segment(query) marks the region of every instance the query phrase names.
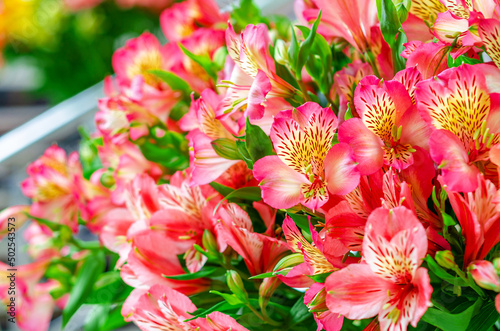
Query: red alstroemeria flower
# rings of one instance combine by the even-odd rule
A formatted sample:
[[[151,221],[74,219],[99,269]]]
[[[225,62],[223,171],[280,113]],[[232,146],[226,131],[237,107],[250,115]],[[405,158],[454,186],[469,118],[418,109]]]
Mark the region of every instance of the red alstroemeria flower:
[[[500,240],[500,233],[498,229],[500,225],[500,212],[498,209],[498,201],[495,200],[498,194],[498,190],[492,182],[485,179],[483,175],[478,175],[478,186],[476,190],[463,195],[457,192],[447,192],[451,204],[459,222],[466,242],[464,256],[464,268],[472,261],[478,259],[483,259],[489,252]]]
[[[326,279],[327,305],[331,312],[341,314],[350,319],[361,319],[368,318],[378,315],[381,330],[406,330],[408,324],[416,326],[421,317],[431,304],[430,299],[432,288],[427,270],[419,266],[427,253],[427,237],[423,226],[411,211],[403,207],[398,207],[391,210],[380,208],[374,211],[369,217],[366,227],[366,233],[363,243],[363,256],[366,263],[352,264],[341,270],[333,273]]]

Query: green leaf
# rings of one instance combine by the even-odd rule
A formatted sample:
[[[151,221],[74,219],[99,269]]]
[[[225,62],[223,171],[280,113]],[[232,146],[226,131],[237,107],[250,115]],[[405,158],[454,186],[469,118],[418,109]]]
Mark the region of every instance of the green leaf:
[[[247,187],[243,187],[233,191],[226,196],[218,203],[214,210],[214,216],[222,202],[226,200],[231,201],[238,199],[254,201],[258,201],[262,200],[262,194],[260,190],[260,187],[254,186],[251,186]]]
[[[309,221],[307,216],[306,215],[302,215],[290,213],[288,213],[288,216],[290,216],[296,225],[302,230],[311,235],[311,234],[309,226]]]
[[[323,283],[327,280],[325,279],[333,273],[331,272],[326,272],[328,273],[324,273],[315,275],[307,276],[313,280],[318,283]]]
[[[427,255],[424,259],[426,262],[429,269],[430,270],[438,277],[443,280],[444,280],[453,285],[460,286],[470,286],[465,281],[458,277],[454,276],[450,274],[440,266],[437,263],[430,255]]]
[[[426,313],[422,316],[422,320],[443,330],[444,331],[467,331],[472,317],[478,310],[481,307],[482,301],[478,300],[472,304],[467,302],[464,304],[469,305],[467,309],[455,314],[442,311],[438,309],[434,308],[429,308]],[[460,305],[457,310],[463,309],[462,305]]]
[[[120,271],[111,271],[100,275],[95,284],[94,287],[85,300],[85,304],[93,304],[114,303],[119,294],[130,293],[133,288],[124,283],[120,275]]]
[[[120,329],[124,326],[130,323],[128,321],[127,323],[121,313],[122,305],[122,303],[114,308],[109,312],[106,320],[102,326],[101,324],[101,327],[99,331],[110,331]]]
[[[239,2],[239,6],[234,8],[231,12],[231,17],[232,19],[239,29],[244,29],[247,25],[252,24],[265,23],[266,21],[262,16],[259,8],[254,4],[252,0],[243,0]],[[232,3],[237,3],[236,1]]]
[[[270,139],[266,134],[259,126],[251,124],[247,116],[246,123],[246,132],[245,141],[248,153],[253,161],[254,162],[265,156],[272,155],[273,153],[273,147],[272,143]]]
[[[95,282],[99,276],[104,271],[105,265],[105,257],[103,251],[97,251],[87,257],[79,270],[73,287],[70,293],[69,299],[67,304],[63,311],[62,318],[62,323],[63,327],[68,323],[70,319],[78,309],[85,301],[86,298],[89,294]]]
[[[491,330],[492,325],[493,326],[500,316],[495,307],[495,302],[490,301],[482,306],[480,311],[474,316],[469,324],[467,331],[482,331]]]
[[[83,172],[83,177],[88,180],[92,174],[97,170],[103,167],[100,159],[98,155],[98,151],[97,146],[103,142],[99,139],[92,139],[88,133],[83,128],[79,128],[79,132],[82,137],[79,148],[79,157]]]
[[[191,280],[208,277],[211,276],[219,276],[224,274],[225,270],[221,268],[215,267],[206,267],[195,273],[190,273],[178,275],[174,275],[166,276],[168,275],[163,275],[164,278],[178,280]]]
[[[469,57],[465,54],[459,56],[455,59],[454,60],[450,53],[448,53],[448,60],[447,58],[448,63],[448,67],[452,68],[453,67],[457,67],[463,64],[470,64],[472,65],[481,63],[483,62],[478,59],[473,59]]]
[[[209,57],[205,55],[197,55],[193,53],[187,49],[180,43],[178,45],[185,55],[198,64],[203,68],[212,79],[217,80],[217,65],[213,63]]]
[[[222,297],[228,303],[233,306],[238,305],[244,303],[239,299],[233,294],[223,293],[222,293],[218,291],[212,290],[211,289],[210,293],[218,295]]]
[[[134,142],[138,145],[146,159],[164,166],[173,171],[184,170],[189,164],[188,142],[184,136],[176,132],[163,130],[155,127],[150,130],[150,135],[145,139],[140,139],[140,141]],[[157,130],[161,130],[163,134],[160,136],[154,133]]]
[[[224,197],[234,191],[234,189],[218,183],[216,182],[211,182],[209,185],[213,188]]]
[[[312,315],[309,311],[307,307],[304,303],[304,297],[302,296],[298,298],[298,299],[291,308],[290,310],[290,314],[291,324],[293,325],[298,324],[305,320]]]
[[[401,25],[401,22],[399,18],[397,9],[392,0],[377,0],[377,9],[380,26],[384,39],[389,45],[391,50],[394,68],[394,71],[397,72],[405,68],[406,60],[400,56],[403,49],[403,45],[407,40]]]
[[[235,190],[222,199],[216,206],[214,210],[214,215],[221,203],[226,200],[231,201],[235,199],[239,199],[253,201],[259,201],[262,199],[261,194],[261,189],[258,187],[251,186],[253,187],[243,187],[239,189]]]
[[[221,312],[235,309],[239,307],[243,307],[244,305],[245,304],[232,305],[225,301],[223,301],[214,305],[208,309],[199,309],[193,313],[195,317],[185,320],[188,321],[193,320],[197,318],[203,318],[205,317],[212,312],[217,311]]]
[[[320,10],[317,18],[314,23],[306,39],[301,43],[298,51],[297,62],[295,70],[295,74],[300,81],[302,79],[301,75],[301,71],[305,64],[309,56],[317,33],[317,29],[319,25],[321,19],[322,11]]]
[[[191,94],[192,90],[188,83],[184,80],[175,74],[171,72],[160,70],[151,70],[147,71],[160,79],[164,82],[168,84],[172,90],[181,91],[185,96],[189,96]]]
[[[350,103],[348,103],[348,107],[346,112],[344,116],[344,120],[346,121],[354,117],[353,116],[353,115],[351,111]]]
[[[241,157],[241,158],[246,164],[249,169],[252,170],[253,168],[254,163],[248,151],[246,146],[246,142],[242,141],[236,141],[237,148],[238,152]]]
[[[288,51],[289,63],[291,68],[294,72],[296,71],[298,58],[299,46],[294,28],[292,27],[292,35],[290,43],[290,48],[289,46]]]

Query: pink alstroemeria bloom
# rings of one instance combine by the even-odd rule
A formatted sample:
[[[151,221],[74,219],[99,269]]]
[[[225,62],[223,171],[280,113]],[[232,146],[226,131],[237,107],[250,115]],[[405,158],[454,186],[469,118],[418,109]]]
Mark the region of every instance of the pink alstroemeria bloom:
[[[229,54],[236,64],[237,68],[235,67],[231,76],[230,81],[224,81],[224,86],[229,88],[225,98],[222,102],[217,111],[218,117],[223,117],[234,112],[242,107],[246,104],[245,114],[251,119],[255,120],[263,117],[265,106],[263,105],[267,98],[279,97],[286,98],[293,96],[297,92],[295,88],[277,75],[274,61],[269,52],[269,47],[272,43],[266,25],[262,24],[254,25],[249,24],[240,35],[236,34],[231,24],[226,31],[226,41]]]
[[[487,80],[484,73],[487,70],[498,70],[493,66],[484,64],[480,65],[463,65],[443,71],[437,78],[432,78],[418,84],[416,91],[417,106],[422,117],[433,131],[429,141],[431,157],[441,170],[444,182],[449,190],[467,192],[475,190],[478,184],[477,176],[481,171],[489,178],[496,180],[497,176],[496,166],[488,160],[490,147],[500,142],[500,93],[490,93]]]
[[[160,17],[160,23],[164,34],[169,42],[176,42],[190,36],[192,33],[201,28],[211,28],[221,30],[227,29],[227,22],[229,18],[228,13],[221,13],[215,0],[188,0],[182,2],[176,3],[163,11]]]
[[[497,17],[497,19],[484,19],[479,21],[479,34],[482,41],[486,49],[487,53],[496,65],[496,66],[500,68],[500,17]]]
[[[11,207],[5,209],[0,212],[0,240],[2,240],[5,236],[15,236],[14,231],[16,231],[28,220],[27,213],[29,214],[30,206],[24,205],[20,205]],[[7,234],[12,233],[12,235]]]
[[[490,261],[482,260],[478,260],[473,262],[468,266],[468,270],[471,274],[474,280],[479,286],[488,290],[492,290],[496,292],[500,292],[500,278],[497,270],[494,265]],[[495,298],[495,306],[497,311],[500,312],[500,294],[497,294]]]
[[[232,118],[216,119],[215,111],[220,102],[220,98],[212,89],[205,89],[197,100],[193,100],[189,112],[180,120],[179,124],[182,129],[186,131],[190,131],[187,137],[189,141],[192,171],[192,185],[202,185],[207,184],[217,179],[230,168],[242,161],[223,158],[216,153],[212,145],[212,141],[223,138],[235,140],[234,136],[239,135],[239,126]]]
[[[77,189],[80,187],[77,183],[83,180],[82,170],[79,161],[78,153],[74,152],[67,156],[65,151],[60,147],[53,145],[46,150],[42,156],[27,167],[27,173],[29,177],[23,181],[21,185],[23,193],[29,198],[33,200],[30,210],[31,215],[57,223],[69,226],[73,232],[78,232],[78,212],[81,206],[83,209],[81,192]]]
[[[383,208],[376,209],[368,218],[365,237],[363,243],[363,256],[366,263],[352,264],[341,270],[333,273],[326,279],[327,305],[331,312],[341,314],[350,319],[361,319],[368,318],[378,315],[381,330],[406,330],[409,323],[415,327],[422,316],[431,304],[430,298],[432,293],[432,288],[428,274],[427,269],[420,267],[422,260],[427,253],[427,237],[423,226],[411,211],[403,207],[398,207],[391,210]]]
[[[318,17],[320,8],[322,12],[321,22],[318,29],[318,32],[328,38],[337,37],[342,37],[360,52],[363,54],[370,49],[371,39],[371,27],[377,24],[378,20],[377,16],[376,1],[372,0],[312,0],[318,9],[307,9],[302,13],[306,21],[310,22]]]
[[[414,162],[413,155],[415,145],[426,149],[430,132],[427,126],[420,116],[412,101],[413,93],[416,84],[420,79],[421,75],[416,68],[410,68],[399,72],[393,80],[383,82],[374,76],[367,76],[359,83],[355,91],[354,102],[359,118],[352,118],[342,124],[339,129],[339,142],[348,144],[353,149],[358,168],[362,175],[368,175],[375,172],[385,165],[401,170],[407,168]]]
[[[257,161],[254,166],[254,176],[260,183],[263,198],[266,203],[275,208],[284,209],[292,207],[300,203],[310,209],[317,210],[328,201],[329,194],[346,194],[353,190],[359,183],[359,174],[353,159],[353,153],[350,147],[344,143],[335,144],[332,148],[332,142],[337,124],[337,118],[330,108],[323,108],[314,102],[308,102],[296,109],[283,111],[276,116],[271,131],[271,139],[278,155],[267,156]]]
[[[147,71],[152,70],[168,69],[169,59],[169,55],[164,46],[162,46],[156,37],[149,32],[145,32],[139,37],[128,40],[125,46],[117,50],[113,55],[112,64],[119,82],[128,86],[134,78],[139,75],[143,76],[147,84],[156,88],[164,88],[166,84]]]
[[[19,328],[24,331],[44,331],[48,330],[54,309],[56,305],[54,300],[50,293],[51,290],[59,287],[59,283],[54,280],[50,280],[44,283],[39,283],[43,276],[50,262],[50,259],[43,259],[32,263],[16,267],[15,277],[9,278],[13,271],[9,271],[10,266],[0,262],[0,302],[8,307],[12,296],[8,294],[10,287],[15,287],[15,306],[14,317]],[[12,281],[16,284],[14,286],[10,285]]]
[[[185,321],[193,317],[190,313],[193,313],[197,308],[187,296],[170,288],[160,285],[156,285],[147,290],[134,289],[125,302],[122,309],[122,313],[126,321],[132,321],[143,331],[166,330],[199,331],[225,331],[229,330],[238,331],[248,331],[231,317],[219,312],[214,312],[206,316],[206,318],[200,318],[190,321]]]
[[[474,260],[484,259],[490,251],[500,240],[500,233],[497,228],[500,226],[500,212],[498,209],[498,203],[495,199],[498,191],[495,186],[491,181],[485,179],[483,175],[478,175],[478,186],[476,190],[463,195],[457,192],[447,192],[451,204],[459,222],[465,239],[464,267]]]

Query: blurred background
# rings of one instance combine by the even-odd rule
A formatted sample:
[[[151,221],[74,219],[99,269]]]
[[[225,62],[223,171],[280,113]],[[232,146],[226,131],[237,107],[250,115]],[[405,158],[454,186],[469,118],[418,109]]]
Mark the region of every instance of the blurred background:
[[[148,30],[165,42],[159,26],[159,16],[162,10],[172,4],[175,0],[0,0],[0,210],[10,206],[29,203],[20,190],[20,182],[26,178],[25,166],[42,155],[45,149],[55,142],[68,152],[77,150],[80,137],[79,127],[93,132],[93,121],[98,99],[104,96],[102,80],[106,76],[112,74],[111,58],[114,51],[125,44],[128,39],[136,37]],[[293,0],[254,0],[265,15],[279,14],[291,17],[293,13]],[[22,229],[17,236],[17,265],[29,263],[23,248]],[[81,330],[84,319],[88,317],[85,311],[78,311],[79,319],[72,319],[66,330]],[[17,330],[13,324],[6,322],[6,315],[0,309],[0,330]],[[220,7],[228,12],[239,0],[218,0]],[[0,243],[0,260],[6,261],[6,240]],[[60,330],[60,321],[55,319],[51,330]],[[139,330],[130,325],[126,330]],[[84,232],[80,236],[91,236]]]

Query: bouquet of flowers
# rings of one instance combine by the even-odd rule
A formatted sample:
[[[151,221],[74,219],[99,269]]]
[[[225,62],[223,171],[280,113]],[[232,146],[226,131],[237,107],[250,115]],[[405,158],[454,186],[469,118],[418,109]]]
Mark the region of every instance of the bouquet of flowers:
[[[146,32],[113,54],[114,77],[105,78],[106,97],[99,101],[95,133],[84,132],[80,151],[68,155],[55,144],[27,168],[28,176],[21,188],[33,204],[8,208],[0,214],[0,232],[10,243],[21,223],[30,222],[24,233],[34,263],[15,267],[15,319],[22,330],[47,330],[53,311],[62,312],[63,327],[80,311],[87,311],[85,330],[111,330],[132,321],[142,330],[432,330],[498,330],[500,326],[500,188],[500,2],[492,0],[296,0],[297,24],[281,16],[263,17],[251,0],[244,0],[230,13],[222,13],[212,0],[186,0],[162,12],[160,22],[168,42],[162,45],[154,34]],[[9,309],[12,283],[3,275],[0,279],[2,299]],[[77,234],[87,228],[99,239],[85,242]],[[14,262],[1,267],[8,277]]]

